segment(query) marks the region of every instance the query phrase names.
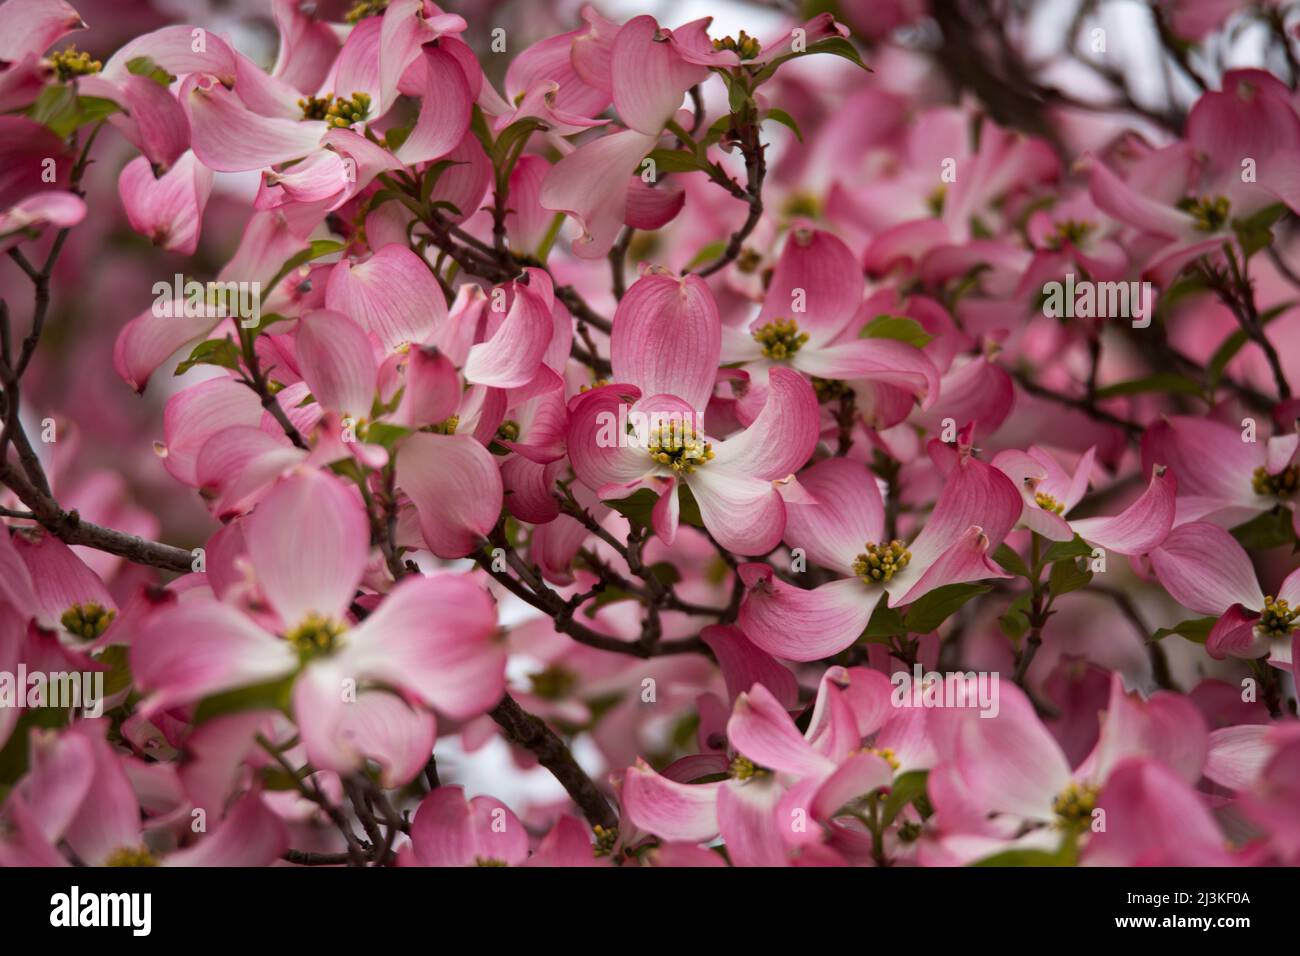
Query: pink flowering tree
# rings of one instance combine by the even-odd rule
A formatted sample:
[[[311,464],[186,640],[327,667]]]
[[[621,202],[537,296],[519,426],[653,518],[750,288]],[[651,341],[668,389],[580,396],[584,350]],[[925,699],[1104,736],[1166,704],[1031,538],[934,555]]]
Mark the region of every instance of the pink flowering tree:
[[[1291,3],[1007,4],[949,1],[725,4],[714,20],[659,20],[619,3],[256,2],[168,4],[5,0],[0,18],[0,865],[699,866],[1300,864],[1300,739],[1295,676],[1300,647],[1300,101],[1299,13]],[[1078,8],[1045,27],[1036,9]]]

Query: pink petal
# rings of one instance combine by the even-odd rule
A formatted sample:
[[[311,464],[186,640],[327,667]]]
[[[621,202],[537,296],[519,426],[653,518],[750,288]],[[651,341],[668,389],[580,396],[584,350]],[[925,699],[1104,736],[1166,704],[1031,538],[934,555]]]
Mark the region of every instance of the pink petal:
[[[192,131],[191,148],[202,163],[213,170],[227,172],[260,169],[305,156],[317,150],[327,125],[319,121],[301,121],[258,115],[245,108],[233,93],[203,77],[188,79],[182,88],[182,98],[188,109]]]
[[[430,347],[412,348],[405,370],[405,388],[400,405],[392,420],[396,423],[415,428],[425,425],[441,423],[456,413],[461,401],[462,389],[457,371],[448,358],[436,348]]]
[[[626,818],[639,828],[667,840],[697,843],[713,839],[718,834],[717,799],[722,783],[692,784],[677,783],[659,774],[639,759],[634,766],[628,768],[623,779],[621,797],[622,808]]]
[[[752,643],[740,629],[728,626],[711,625],[702,629],[700,636],[713,652],[726,683],[728,698],[733,703],[740,694],[749,691],[756,684],[761,684],[769,690],[782,707],[788,709],[797,706],[799,694],[797,678],[789,669]]]
[[[805,346],[792,358],[792,366],[815,377],[851,382],[864,381],[897,387],[916,397],[924,408],[929,408],[940,392],[939,372],[922,351],[907,343],[883,338],[864,338],[816,348]]]
[[[356,493],[330,474],[307,468],[280,483],[259,505],[245,523],[245,539],[260,588],[286,628],[295,628],[313,614],[331,621],[342,621],[360,582],[369,554],[370,531],[366,513]]]
[[[831,656],[851,645],[862,634],[874,608],[871,594],[857,578],[847,578],[830,582],[810,591],[796,588],[775,577],[770,567],[759,564],[741,565],[740,573],[748,590],[740,611],[739,622],[746,635],[759,647],[780,658],[799,661],[811,661]]]
[[[596,857],[586,826],[568,814],[561,816],[549,833],[542,839],[536,851],[524,865],[543,867],[588,867],[609,865],[608,859]]]
[[[707,68],[687,63],[669,43],[659,41],[659,26],[651,16],[638,16],[624,24],[615,38],[611,61],[613,102],[620,116],[629,127],[642,133],[657,136],[679,107],[686,91],[709,76]]]
[[[331,270],[326,291],[326,307],[349,316],[378,337],[386,349],[391,350],[404,343],[425,341],[435,326],[447,317],[445,299],[429,267],[410,249],[398,244],[389,244],[361,264],[343,260]]]
[[[646,184],[639,176],[629,179],[624,221],[626,225],[638,229],[650,231],[659,229],[671,222],[684,207],[686,198],[684,189],[679,185],[668,182],[657,188]]]
[[[1106,812],[1106,828],[1092,836],[1085,854],[1085,862],[1097,865],[1120,866],[1225,866],[1232,862],[1224,847],[1225,839],[1199,794],[1170,771],[1154,761],[1138,758],[1124,763],[1110,776],[1097,801],[1098,807]]]
[[[360,676],[397,687],[454,718],[464,719],[484,713],[498,702],[504,692],[505,647],[496,639],[496,610],[488,594],[469,577],[441,573],[435,576],[404,579],[363,623],[347,635],[346,662]]]
[[[658,137],[630,129],[605,136],[585,144],[558,162],[547,174],[541,190],[540,201],[543,208],[571,215],[582,229],[582,235],[570,244],[574,255],[587,260],[604,257],[613,245],[625,219],[628,179],[637,169],[639,162],[655,147]]]
[[[124,381],[138,392],[143,392],[152,374],[172,355],[184,346],[204,338],[222,321],[220,317],[205,315],[190,317],[184,314],[185,304],[183,300],[166,303],[171,307],[172,315],[164,315],[155,305],[128,322],[119,333],[114,346],[113,359],[114,369]]]
[[[195,845],[169,854],[164,861],[165,866],[204,867],[254,867],[269,866],[281,856],[289,845],[288,831],[282,819],[266,805],[259,794],[253,792],[244,796],[233,806],[217,828]]]
[[[191,703],[218,692],[265,682],[291,673],[299,661],[290,644],[274,637],[233,608],[212,600],[193,599],[172,606],[151,617],[134,638],[130,650],[131,671],[138,689],[149,694],[141,710],[151,714],[182,703]],[[185,634],[184,641],[177,640],[177,634]]]
[[[1251,659],[1266,656],[1270,651],[1270,640],[1256,632],[1255,627],[1260,619],[1259,613],[1244,607],[1240,604],[1232,604],[1215,623],[1205,642],[1206,651],[1214,660],[1222,660],[1228,657]]]
[[[412,825],[411,836],[416,858],[422,866],[473,866],[490,862],[518,865],[524,862],[528,853],[528,835],[519,819],[503,804],[489,796],[478,796],[467,802],[460,786],[442,786],[431,791],[418,808]]]
[[[232,378],[207,379],[168,398],[164,413],[164,434],[163,463],[169,474],[184,484],[197,488],[200,483],[197,472],[198,458],[203,448],[211,438],[225,429],[241,425],[254,426],[260,423],[264,411],[255,393]]]
[[[811,808],[814,817],[824,821],[832,819],[842,807],[880,788],[889,786],[893,780],[893,772],[890,766],[882,757],[870,752],[860,752],[850,757],[830,776],[817,789]]]
[[[731,468],[726,468],[716,461],[708,463],[688,477],[687,482],[697,502],[704,525],[724,548],[740,555],[759,555],[767,553],[780,542],[785,522],[785,508],[781,495],[771,481],[755,478]]]
[[[2,7],[9,29],[0,34],[0,60],[13,63],[28,54],[42,54],[58,40],[69,33],[86,28],[86,24],[73,6],[61,0],[10,0]]]
[[[1150,551],[1165,540],[1174,521],[1176,490],[1176,481],[1172,472],[1156,469],[1145,493],[1122,513],[1113,517],[1101,517],[1070,522],[1072,529],[1087,541],[1108,550],[1127,555],[1143,554]]]
[[[542,285],[549,285],[549,280],[541,270],[530,268],[525,271],[529,278],[529,284],[517,280],[513,285],[513,302],[505,319],[489,341],[472,346],[464,370],[467,381],[499,388],[516,388],[528,384],[536,375],[550,340],[553,329],[550,304]]]
[[[720,788],[717,801],[717,813],[720,832],[725,842],[729,856],[734,866],[758,866],[771,867],[788,865],[784,834],[789,830],[790,820],[779,820],[777,815],[784,789],[773,777],[759,777],[740,783],[725,783]]]
[[[1263,609],[1263,595],[1247,553],[1226,530],[1206,522],[1192,522],[1173,529],[1163,543],[1150,556],[1152,567],[1161,585],[1181,604],[1198,613],[1217,616],[1233,605],[1238,603],[1255,610]]]
[[[612,385],[595,389],[575,399],[571,407],[566,442],[574,472],[581,481],[594,491],[610,486],[631,484],[650,473],[654,466],[644,448],[622,430],[638,392],[623,386]]]
[[[416,506],[425,543],[436,556],[444,558],[465,557],[477,549],[482,538],[495,524],[502,505],[503,485],[494,457],[473,438],[467,435],[442,435],[418,433],[405,440],[397,453],[396,482]]]
[[[196,160],[193,154],[187,151],[173,167],[159,179],[155,179],[147,158],[139,157],[125,166],[119,179],[119,190],[131,228],[166,250],[192,256],[197,247],[200,226],[212,185],[212,172]]]
[[[407,166],[444,157],[456,147],[469,128],[471,109],[471,95],[465,75],[455,57],[440,48],[424,47],[421,56],[404,76],[403,83],[412,82],[414,87],[404,91],[421,97],[421,108],[415,127],[395,154]],[[412,78],[412,71],[418,71],[418,77]]]
[[[377,386],[378,370],[369,337],[355,322],[340,313],[324,310],[317,310],[304,315],[295,336],[297,357],[303,377],[317,402],[328,410],[345,413],[358,421],[369,417]]]
[[[804,776],[819,776],[827,774],[834,768],[833,762],[813,749],[796,727],[789,713],[762,684],[756,684],[747,692],[737,696],[727,728],[728,741],[737,751],[758,765],[772,770]]]
[[[786,503],[786,518],[785,542],[793,548],[803,548],[809,562],[851,576],[853,562],[866,544],[880,542],[884,525],[884,508],[877,480],[862,463],[843,458],[827,458],[799,474],[799,482],[814,501],[808,504]]]
[[[738,470],[752,477],[770,480],[783,478],[795,472],[806,463],[816,446],[819,432],[819,412],[816,396],[806,379],[790,369],[775,367],[770,370],[767,398],[762,411],[749,427],[741,433],[718,444],[712,464]]]
[[[802,331],[811,335],[807,347],[815,348],[833,340],[855,314],[862,301],[865,287],[862,272],[851,250],[837,236],[821,230],[796,228],[791,231],[779,258],[759,315],[750,326],[755,329],[777,318],[793,319]],[[805,307],[796,313],[794,304],[801,304]]]
[[[367,758],[379,764],[381,784],[386,788],[402,787],[414,779],[428,762],[436,737],[436,723],[432,714],[412,707],[395,694],[381,690],[364,690],[344,700],[344,681],[357,678],[348,672],[343,661],[332,660],[313,664],[294,684],[293,707],[301,738],[313,767],[346,775],[362,769]]]
[[[616,310],[611,341],[611,361],[615,380],[636,385],[645,395],[668,394],[681,398],[694,409],[703,410],[711,393],[721,348],[720,320],[712,293],[701,279],[693,275],[683,278],[652,271],[632,284]]]

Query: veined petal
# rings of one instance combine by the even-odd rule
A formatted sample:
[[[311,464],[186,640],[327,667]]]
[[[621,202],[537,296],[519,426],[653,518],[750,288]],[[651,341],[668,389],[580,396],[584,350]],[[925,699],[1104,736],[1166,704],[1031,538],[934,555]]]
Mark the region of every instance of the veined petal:
[[[461,66],[450,53],[436,47],[424,47],[421,55],[403,77],[404,82],[413,82],[412,71],[419,70],[418,79],[414,79],[414,87],[422,98],[420,111],[415,127],[395,154],[404,164],[411,165],[444,157],[455,148],[469,128],[472,102],[469,86]]]
[[[739,614],[739,625],[756,645],[779,658],[798,661],[810,661],[832,656],[855,642],[869,621],[874,606],[873,593],[856,578],[847,578],[827,583],[813,590],[796,588],[780,580],[767,565],[752,563],[740,566],[740,574],[748,590]]]
[[[195,845],[168,854],[162,864],[166,866],[239,867],[268,866],[280,858],[289,845],[287,828],[279,816],[268,807],[257,792],[249,792],[236,803],[214,831]]]
[[[733,468],[727,468],[716,462],[710,462],[685,479],[697,502],[704,525],[724,548],[741,555],[760,555],[770,550],[781,540],[785,523],[785,505],[773,482],[744,474]]]
[[[500,473],[492,454],[471,436],[419,433],[409,437],[397,450],[396,483],[409,496],[419,515],[421,531],[430,550],[441,558],[461,558],[473,552],[481,539],[495,524],[501,508],[503,489]]]
[[[156,303],[124,326],[116,339],[113,356],[114,369],[125,382],[138,392],[143,392],[151,376],[164,361],[183,346],[203,339],[222,321],[220,317],[207,315],[189,316],[185,314],[185,301],[167,301],[166,315]]]
[[[134,638],[129,651],[132,674],[137,687],[148,695],[142,706],[142,714],[154,713],[180,704],[191,703],[219,692],[265,682],[291,673],[299,661],[291,645],[263,630],[234,608],[213,600],[197,598],[175,604],[150,617]]]
[[[884,507],[877,481],[862,463],[843,458],[827,458],[799,474],[799,483],[814,501],[807,504],[786,503],[786,518],[785,542],[792,547],[802,548],[811,562],[851,576],[853,562],[866,543],[879,543],[884,527]]]
[[[756,684],[747,692],[737,696],[727,728],[728,741],[741,754],[762,767],[799,776],[823,776],[834,770],[834,762],[814,749],[796,727],[789,713],[763,684]]]
[[[572,252],[580,258],[591,259],[604,257],[613,245],[624,222],[628,181],[641,161],[654,147],[659,137],[631,129],[603,136],[580,147],[552,167],[541,186],[540,202],[544,208],[571,215],[582,229],[582,235],[571,243]]]
[[[528,835],[523,825],[508,807],[491,797],[479,796],[467,801],[460,786],[442,786],[431,791],[421,803],[412,822],[411,835],[415,858],[420,865],[433,867],[468,866],[491,862],[510,865],[522,864],[528,855]]]
[[[1118,516],[1077,520],[1070,523],[1073,531],[1089,542],[1108,550],[1127,555],[1144,554],[1158,546],[1167,536],[1174,520],[1177,485],[1173,472],[1157,467],[1144,494]]]
[[[464,369],[466,379],[471,382],[501,388],[517,388],[526,385],[534,378],[541,364],[553,331],[551,308],[541,293],[530,285],[516,280],[513,284],[513,303],[503,322],[490,339],[471,347]],[[544,281],[540,270],[529,268],[527,272],[533,285]]]
[[[456,413],[462,398],[461,382],[454,366],[445,354],[432,347],[419,347],[411,350],[405,373],[405,388],[400,405],[392,421],[414,429],[424,425],[441,423]]]
[[[119,192],[132,229],[168,251],[192,255],[197,247],[202,218],[211,190],[213,178],[211,171],[196,160],[192,152],[186,152],[162,177],[155,179],[148,159],[140,156],[125,166],[119,178]]]
[[[794,371],[776,366],[769,371],[769,385],[766,401],[758,417],[741,433],[716,445],[714,464],[727,466],[757,478],[775,480],[792,474],[805,464],[815,448],[819,431],[819,414],[816,396],[807,380]]]
[[[342,621],[362,577],[369,556],[370,525],[358,495],[331,475],[314,469],[305,469],[278,484],[244,523],[248,553],[262,591],[286,628],[295,628],[313,614],[331,621]]]
[[[632,406],[638,395],[637,389],[611,384],[580,396],[571,404],[566,443],[573,469],[579,479],[594,491],[613,485],[628,485],[651,473],[653,465],[637,436],[625,430]]]
[[[505,646],[495,636],[497,612],[487,592],[466,575],[440,574],[434,576],[405,578],[364,622],[346,636],[349,643],[345,654],[347,662],[362,677],[396,686],[452,717],[464,720],[487,711],[499,701],[504,691]]]
[[[763,684],[783,709],[797,707],[799,692],[797,679],[789,669],[749,640],[741,629],[729,626],[711,625],[702,629],[700,636],[713,652],[724,677],[729,698],[733,703],[740,694],[750,690],[757,684]]]
[[[1263,608],[1263,595],[1248,555],[1242,546],[1224,529],[1207,522],[1193,522],[1176,527],[1150,556],[1152,567],[1161,585],[1181,604],[1198,613],[1218,616],[1236,603],[1257,611]]]
[[[634,766],[628,768],[623,779],[621,795],[622,808],[628,819],[639,828],[667,840],[697,843],[713,839],[718,834],[717,795],[722,783],[688,784],[673,781],[657,773],[645,762],[638,760]]]
[[[404,343],[425,341],[433,330],[447,315],[445,299],[429,267],[408,247],[390,243],[361,264],[343,260],[331,270],[326,291],[326,307],[355,319],[377,336],[389,351]]]
[[[69,33],[86,28],[86,24],[73,6],[63,0],[10,0],[0,7],[0,12],[9,28],[0,34],[0,59],[10,64],[29,54],[42,54],[58,40]]]
[[[235,94],[207,77],[196,77],[186,81],[180,94],[188,109],[192,132],[191,147],[202,163],[215,171],[232,172],[259,169],[306,156],[319,148],[321,139],[328,127],[321,121],[298,121],[275,117],[260,116],[244,107]]]
[[[302,375],[316,401],[328,410],[343,413],[357,420],[369,417],[377,386],[378,370],[370,340],[362,328],[346,316],[330,310],[317,310],[303,315],[295,336],[296,353]]]
[[[629,127],[642,133],[657,136],[679,107],[686,91],[709,76],[707,68],[689,63],[669,43],[660,41],[660,28],[652,16],[638,16],[624,24],[615,38],[611,62],[612,92],[614,104],[620,116]]]
[[[850,382],[863,381],[893,386],[914,395],[923,408],[928,408],[940,393],[940,377],[937,369],[924,352],[905,342],[878,338],[864,338],[818,347],[804,346],[792,357],[791,364],[802,372],[821,378]]]
[[[810,338],[806,347],[818,347],[832,341],[853,317],[862,302],[865,286],[862,271],[851,250],[837,237],[825,231],[797,227],[791,231],[778,261],[759,315],[751,325],[754,330],[777,318],[793,319]]]

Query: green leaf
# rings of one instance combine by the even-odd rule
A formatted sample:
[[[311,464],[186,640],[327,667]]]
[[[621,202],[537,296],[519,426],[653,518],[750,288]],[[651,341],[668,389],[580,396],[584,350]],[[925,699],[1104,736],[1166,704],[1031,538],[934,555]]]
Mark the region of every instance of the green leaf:
[[[1211,617],[1185,620],[1168,628],[1160,628],[1155,631],[1151,638],[1153,642],[1168,636],[1176,634],[1196,643],[1204,644],[1218,619]]]
[[[1231,529],[1232,534],[1242,546],[1249,550],[1264,550],[1296,544],[1291,512],[1279,506],[1270,511],[1264,512],[1247,522]]]
[[[111,645],[101,654],[97,657],[97,661],[110,669],[105,673],[104,686],[104,698],[111,697],[131,686],[132,678],[129,667],[127,648],[125,645]]]
[[[803,135],[797,123],[791,115],[784,110],[777,108],[768,109],[767,118],[775,121],[787,127],[792,131],[799,143],[804,143]]]
[[[45,87],[29,109],[29,114],[35,121],[45,125],[61,138],[65,138],[81,126],[93,122],[99,121],[120,110],[119,106],[111,100],[98,97],[77,96],[73,85],[58,84]]]
[[[679,583],[682,579],[680,572],[675,565],[667,561],[661,561],[649,566],[647,569],[662,585],[669,586]]]
[[[1076,535],[1071,541],[1055,542],[1049,547],[1043,558],[1044,564],[1051,564],[1071,558],[1092,556],[1093,548],[1080,537]]]
[[[164,88],[168,88],[175,79],[168,71],[160,66],[151,58],[147,56],[138,56],[128,61],[126,65],[128,72],[133,75],[149,77]]]
[[[928,770],[916,770],[903,773],[896,777],[883,807],[881,822],[883,826],[889,826],[903,809],[916,800],[925,796],[928,777]]]
[[[915,319],[897,316],[879,315],[858,333],[860,338],[880,338],[901,341],[921,349],[933,339]]]
[[[826,53],[842,57],[849,60],[864,70],[871,71],[862,59],[855,46],[844,37],[832,37],[810,44],[803,53],[789,53],[772,60],[755,76],[755,85],[766,82],[784,62],[798,57],[821,53]]]
[[[705,263],[710,262],[722,256],[726,249],[727,240],[719,240],[703,246],[690,261],[684,269],[688,272]]]
[[[308,246],[291,257],[284,263],[263,291],[262,296],[264,300],[284,277],[295,269],[309,261],[341,251],[345,248],[345,244],[337,240],[311,240]]]
[[[582,612],[588,619],[593,619],[602,608],[612,604],[624,601],[635,600],[636,596],[629,592],[615,586],[608,586],[590,601],[583,605]]]
[[[893,637],[906,635],[907,628],[902,615],[898,610],[888,607],[887,595],[882,594],[875,607],[861,638],[869,642],[884,642]]]
[[[525,117],[510,124],[498,135],[491,149],[490,156],[499,177],[508,177],[514,158],[526,145],[528,138],[537,130],[545,128],[545,123],[535,117]]]
[[[194,720],[196,724],[224,714],[261,709],[278,710],[287,714],[290,708],[292,687],[296,675],[290,675],[277,680],[223,692],[203,699],[196,708]]]
[[[1059,596],[1085,587],[1092,580],[1092,571],[1081,570],[1073,557],[1056,562],[1052,565],[1049,577],[1049,587],[1052,595]]]
[[[904,619],[909,633],[924,634],[934,631],[950,616],[969,600],[990,590],[990,586],[984,584],[961,583],[942,586],[924,595],[910,605]]]
[[[1064,854],[1038,849],[1013,849],[1000,852],[970,864],[976,867],[1057,867],[1070,865]]]
[[[1021,556],[1007,544],[1003,543],[994,551],[992,556],[994,561],[1005,570],[1015,575],[1029,579],[1031,576],[1029,568]]]
[[[365,441],[370,444],[380,445],[391,452],[397,441],[411,433],[411,429],[386,422],[374,421],[367,428],[365,434]]]
[[[1187,377],[1173,373],[1159,373],[1152,375],[1111,385],[1097,390],[1095,398],[1104,399],[1121,396],[1154,392],[1166,394],[1188,394],[1203,398],[1203,389],[1199,383]]]
[[[652,511],[659,498],[658,494],[647,488],[642,488],[627,498],[609,500],[604,502],[626,517],[636,525],[642,528],[652,527]],[[680,520],[695,527],[704,527],[699,511],[698,504],[690,493],[689,487],[681,483],[676,490],[679,497]]]
[[[653,150],[648,157],[654,162],[656,174],[661,173],[681,173],[703,171],[707,171],[708,165],[696,157],[693,153],[683,150],[662,148]]]
[[[240,351],[230,338],[203,340],[195,346],[187,359],[178,364],[174,374],[181,375],[197,365],[213,365],[235,370],[240,368]]]

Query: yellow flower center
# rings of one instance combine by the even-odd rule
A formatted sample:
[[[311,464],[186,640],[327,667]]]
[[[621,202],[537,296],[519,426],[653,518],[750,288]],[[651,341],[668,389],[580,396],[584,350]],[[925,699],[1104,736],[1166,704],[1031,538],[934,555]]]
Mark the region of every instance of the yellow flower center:
[[[668,467],[680,474],[692,474],[697,467],[714,458],[714,453],[710,443],[700,438],[690,423],[674,421],[670,423],[653,426],[649,431],[647,449],[650,458],[657,463]]]
[[[333,652],[338,646],[338,637],[345,632],[346,628],[342,623],[311,612],[296,628],[286,634],[285,638],[294,646],[303,662],[315,657],[327,655]]]
[[[713,48],[717,51],[729,50],[735,52],[741,60],[748,60],[756,58],[761,52],[761,43],[757,38],[749,36],[745,31],[741,30],[736,38],[729,36],[712,41]]]
[[[1286,600],[1280,600],[1268,595],[1265,599],[1265,605],[1258,623],[1258,628],[1271,638],[1284,638],[1292,631],[1300,627],[1296,619],[1300,617],[1300,606],[1292,609]]]
[[[1230,203],[1226,196],[1212,197],[1205,196],[1199,198],[1187,197],[1178,204],[1179,208],[1188,213],[1194,218],[1198,231],[1214,232],[1226,225],[1229,219]]]
[[[505,420],[499,426],[496,433],[496,438],[505,441],[518,441],[521,429],[519,424],[512,420]]]
[[[325,120],[330,126],[338,128],[349,128],[354,124],[361,121],[368,115],[371,104],[370,94],[355,91],[349,99],[341,96],[308,97],[297,100],[305,120]]]
[[[1049,237],[1047,242],[1048,248],[1059,250],[1067,243],[1077,245],[1086,239],[1096,228],[1092,222],[1070,219],[1056,224],[1055,234]]]
[[[765,357],[777,361],[784,360],[796,353],[802,345],[806,344],[809,338],[808,334],[799,332],[797,323],[794,319],[779,318],[771,322],[765,324],[752,333],[753,337],[762,347],[762,352]]]
[[[346,22],[354,24],[368,17],[382,15],[388,4],[388,0],[360,0],[354,6],[349,9],[345,15]]]
[[[116,610],[106,609],[94,601],[83,604],[73,604],[61,615],[60,622],[69,633],[85,639],[96,639],[105,632],[116,616]]]
[[[1064,827],[1073,826],[1088,822],[1096,805],[1098,790],[1095,786],[1072,781],[1053,801],[1053,810],[1058,818],[1058,825]]]
[[[853,564],[853,572],[866,583],[881,583],[890,581],[894,575],[910,563],[911,554],[900,540],[894,539],[887,543],[877,544],[868,542],[865,546],[865,552],[858,555]]]
[[[1300,487],[1300,466],[1291,465],[1276,474],[1269,474],[1263,466],[1257,467],[1254,471],[1252,477],[1252,486],[1255,493],[1264,496],[1288,497]]]
[[[593,832],[596,837],[596,843],[593,849],[594,856],[599,857],[611,855],[618,839],[618,828],[608,829],[596,823],[593,827]]]
[[[157,860],[144,845],[135,847],[121,847],[111,852],[103,864],[108,867],[155,867],[159,865]]]
[[[901,768],[900,762],[892,748],[884,747],[886,748],[872,748],[869,752],[878,756],[885,760],[895,772]]]
[[[744,756],[737,755],[730,763],[730,775],[732,779],[743,781],[766,775],[771,772],[765,768],[760,767]]]
[[[103,67],[101,61],[92,59],[89,53],[77,50],[74,45],[62,50],[50,54],[49,60],[55,71],[57,78],[62,82],[66,82],[77,77],[99,73]]]
[[[1064,504],[1058,501],[1050,495],[1041,492],[1035,493],[1035,503],[1042,509],[1058,515],[1063,514],[1064,508]]]

